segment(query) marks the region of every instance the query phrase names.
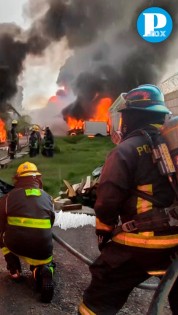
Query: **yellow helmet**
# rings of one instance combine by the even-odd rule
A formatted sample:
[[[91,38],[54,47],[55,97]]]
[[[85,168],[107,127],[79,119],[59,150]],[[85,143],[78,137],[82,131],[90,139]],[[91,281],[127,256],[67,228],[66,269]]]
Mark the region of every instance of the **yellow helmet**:
[[[17,120],[12,120],[12,124],[18,124]]]
[[[39,128],[36,124],[35,129],[35,131],[39,131]]]
[[[31,163],[27,161],[27,162],[20,164],[18,168],[17,167],[16,175],[17,177],[30,176],[34,176],[41,175],[38,170],[36,165],[33,163]]]

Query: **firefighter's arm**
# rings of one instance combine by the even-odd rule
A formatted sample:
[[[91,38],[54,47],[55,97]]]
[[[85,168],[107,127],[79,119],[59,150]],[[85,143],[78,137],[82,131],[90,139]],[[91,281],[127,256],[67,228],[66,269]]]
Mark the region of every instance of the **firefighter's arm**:
[[[55,214],[54,205],[54,201],[52,197],[50,197],[51,199],[51,204],[52,202],[50,214],[51,226],[53,226],[55,219]]]
[[[132,179],[133,171],[132,175],[125,161],[118,151],[114,150],[107,159],[104,165],[100,179],[99,185],[97,189],[97,197],[94,209],[96,216],[96,233],[99,237],[98,238],[99,244],[99,248],[103,247],[108,241],[111,238],[112,232],[118,224],[121,208],[122,210],[122,205],[129,195],[130,180]]]
[[[98,248],[101,252],[111,238],[112,236],[112,232],[114,228],[114,226],[110,226],[101,222],[97,217],[96,220],[96,234],[98,238]]]

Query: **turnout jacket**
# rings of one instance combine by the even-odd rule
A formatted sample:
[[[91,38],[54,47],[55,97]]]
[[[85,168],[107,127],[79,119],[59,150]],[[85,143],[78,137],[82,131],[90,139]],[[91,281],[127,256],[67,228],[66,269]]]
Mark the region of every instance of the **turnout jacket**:
[[[6,247],[15,254],[20,256],[27,257],[38,260],[43,260],[49,258],[52,254],[53,247],[52,240],[52,226],[54,222],[55,214],[54,214],[52,198],[43,190],[38,188],[38,182],[37,184],[33,178],[30,184],[25,183],[25,178],[21,178],[14,187],[10,192],[0,199],[0,227],[1,235],[3,235],[3,247]]]
[[[169,182],[167,177],[160,174],[157,164],[153,162],[151,149],[145,136],[138,132],[135,132],[124,140],[115,148],[112,151],[108,157],[102,170],[100,181],[97,191],[97,197],[95,205],[96,221],[96,229],[108,232],[113,231],[119,220],[123,223],[132,220],[134,215],[145,212],[149,210],[154,209],[157,205],[150,201],[148,201],[142,197],[138,197],[134,192],[136,190],[147,193],[155,199],[165,207],[170,206],[174,200],[174,193]],[[148,248],[170,248],[178,245],[178,227],[172,227],[163,232],[146,231],[141,233],[137,232],[133,233],[122,232],[113,237],[112,240],[120,244],[137,247]],[[155,136],[158,132],[158,126],[152,126],[150,125],[142,129],[146,130],[151,137]]]

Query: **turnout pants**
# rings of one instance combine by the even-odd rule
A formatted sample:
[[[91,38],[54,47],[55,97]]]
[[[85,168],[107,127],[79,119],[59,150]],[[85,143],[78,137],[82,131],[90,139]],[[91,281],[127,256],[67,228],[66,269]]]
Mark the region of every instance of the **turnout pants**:
[[[79,307],[79,314],[92,315],[115,315],[123,306],[126,302],[129,295],[133,289],[135,287],[149,278],[148,271],[159,271],[167,269],[171,262],[170,256],[175,252],[175,249],[168,249],[164,250],[152,249],[135,248],[114,243],[110,241],[104,249],[101,254],[90,267],[92,278],[90,285],[85,291],[83,297],[83,302]],[[173,315],[178,315],[178,279],[172,289],[169,295],[169,301],[172,312]]]

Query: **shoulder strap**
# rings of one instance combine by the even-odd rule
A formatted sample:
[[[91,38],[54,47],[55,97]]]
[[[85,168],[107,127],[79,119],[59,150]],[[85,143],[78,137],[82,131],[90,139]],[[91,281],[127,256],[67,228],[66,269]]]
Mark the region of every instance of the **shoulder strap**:
[[[132,189],[131,192],[138,197],[142,198],[153,203],[155,203],[153,204],[157,207],[164,207],[165,205],[163,203],[156,199],[152,196],[142,191],[136,189]]]

